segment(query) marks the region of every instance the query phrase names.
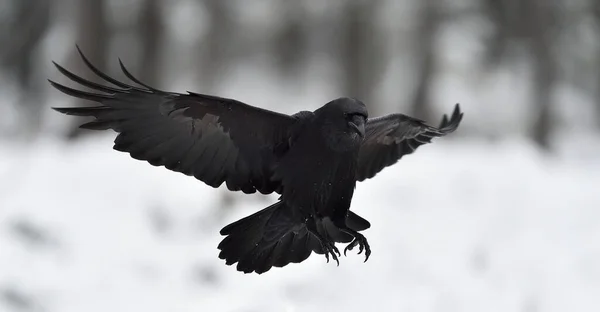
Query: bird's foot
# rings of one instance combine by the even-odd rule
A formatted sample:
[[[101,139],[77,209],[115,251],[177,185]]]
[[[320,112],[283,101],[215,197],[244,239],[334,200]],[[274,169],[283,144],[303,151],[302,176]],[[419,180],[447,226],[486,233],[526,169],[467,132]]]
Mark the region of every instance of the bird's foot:
[[[330,255],[336,262],[339,267],[339,261],[338,256],[342,256],[340,252],[336,246],[334,241],[327,239],[317,231],[315,222],[307,222],[306,224],[309,232],[317,238],[320,244],[320,246],[325,256],[328,264],[330,260]]]
[[[323,250],[328,264],[329,262],[329,254],[335,261],[339,267],[339,263],[338,256],[342,256],[341,255],[337,247],[336,247],[334,242],[321,240],[321,247]]]
[[[358,233],[354,233],[355,237],[353,241],[344,249],[344,254],[346,257],[346,252],[350,250],[351,250],[358,245],[359,246],[359,250],[358,254],[361,254],[364,250],[365,252],[365,262],[367,261],[371,253],[370,245],[369,245],[367,240],[363,235]]]

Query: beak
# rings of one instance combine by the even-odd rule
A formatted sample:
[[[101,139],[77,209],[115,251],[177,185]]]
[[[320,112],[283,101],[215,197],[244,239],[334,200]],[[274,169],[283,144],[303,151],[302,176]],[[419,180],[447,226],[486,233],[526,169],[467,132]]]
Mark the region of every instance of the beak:
[[[361,123],[358,125],[352,122],[349,122],[350,126],[358,133],[361,138],[364,138],[365,134],[365,124],[363,123]]]

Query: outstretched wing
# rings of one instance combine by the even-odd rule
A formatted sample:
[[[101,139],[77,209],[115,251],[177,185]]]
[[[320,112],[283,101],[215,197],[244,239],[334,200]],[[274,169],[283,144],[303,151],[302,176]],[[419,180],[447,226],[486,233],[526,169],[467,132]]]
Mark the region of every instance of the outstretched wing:
[[[411,153],[423,144],[430,143],[432,138],[443,136],[456,130],[462,120],[463,114],[460,110],[459,104],[456,105],[450,119],[444,115],[439,127],[433,127],[426,124],[421,120],[401,114],[393,114],[368,120],[365,131],[365,137],[361,145],[359,153],[357,176],[357,180],[360,181],[373,177],[384,168],[395,163],[403,156]]]
[[[281,192],[279,181],[271,181],[272,171],[279,158],[289,147],[288,133],[296,121],[294,117],[254,107],[235,100],[194,93],[182,94],[157,90],[141,82],[131,75],[119,60],[121,68],[126,76],[140,86],[133,86],[111,78],[92,65],[78,48],[83,61],[96,75],[115,86],[106,86],[83,79],[54,63],[58,70],[69,79],[95,91],[89,92],[75,89],[50,81],[55,88],[71,96],[97,102],[100,106],[71,108],[53,108],[63,114],[81,116],[93,116],[94,120],[79,127],[96,130],[112,129],[119,133],[114,142],[114,149],[129,153],[133,158],[147,161],[151,164],[193,176],[211,186],[218,187],[225,181],[229,190],[241,190],[246,193],[260,192],[266,194],[276,191]]]

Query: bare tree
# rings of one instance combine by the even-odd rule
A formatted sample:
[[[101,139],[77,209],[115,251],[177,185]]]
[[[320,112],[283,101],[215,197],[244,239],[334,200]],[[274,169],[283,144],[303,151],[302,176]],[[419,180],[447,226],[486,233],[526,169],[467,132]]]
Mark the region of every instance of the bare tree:
[[[31,135],[36,135],[40,127],[44,101],[42,99],[42,84],[35,74],[39,50],[38,45],[43,38],[49,25],[50,7],[49,0],[13,0],[14,13],[4,34],[1,39],[0,60],[2,67],[14,72],[20,92],[19,108],[22,118],[27,120],[21,123],[27,127],[24,131]]]
[[[557,78],[557,72],[555,52],[553,48],[555,45],[555,26],[556,8],[551,2],[544,0],[530,0],[521,2],[522,8],[522,20],[524,21],[526,38],[530,38],[529,43],[530,54],[534,61],[534,102],[537,114],[533,120],[532,138],[543,148],[550,149],[551,122],[551,108],[553,100],[552,94]]]
[[[596,74],[597,72],[596,83],[597,87],[596,88],[596,99],[597,125],[600,129],[600,49],[598,49],[597,52],[598,53],[596,65],[597,67]],[[597,29],[600,29],[600,1],[594,0],[590,0],[592,5],[592,11],[594,15]],[[598,37],[597,35],[597,40],[600,40]]]
[[[284,1],[279,3],[282,13],[285,17],[282,25],[277,31],[271,43],[272,47],[277,63],[277,68],[284,74],[293,74],[303,63],[306,58],[308,35],[306,27],[307,13],[303,5],[303,1]]]
[[[107,49],[109,41],[109,28],[106,18],[106,2],[103,0],[81,0],[77,2],[78,4],[78,12],[77,21],[78,37],[77,42],[79,46],[85,53],[87,58],[94,62],[95,65],[100,68],[105,68],[107,61]],[[67,134],[67,139],[74,139],[79,137],[83,133],[77,126],[80,121],[75,121],[72,125]],[[89,73],[89,70],[83,69],[79,71],[86,79],[97,80],[95,76]],[[78,106],[87,106],[90,104],[82,100],[77,103]],[[79,60],[76,64],[83,66]]]
[[[414,53],[416,68],[417,84],[412,101],[412,113],[418,118],[430,120],[432,113],[430,99],[431,87],[431,83],[434,77],[436,69],[436,63],[434,45],[440,22],[440,12],[438,0],[423,0],[419,2],[419,15],[417,29],[415,33],[414,46],[415,48]]]
[[[214,88],[214,84],[219,80],[220,70],[225,64],[230,56],[228,51],[231,41],[234,28],[228,1],[219,0],[203,0],[208,12],[209,22],[209,28],[205,36],[199,43],[198,55],[200,56],[199,60],[198,77],[200,81],[204,86],[203,88],[206,92]]]
[[[157,85],[160,83],[159,78],[160,52],[164,34],[164,28],[161,13],[159,0],[144,0],[142,6],[138,23],[138,32],[141,37],[141,52],[140,75],[144,81],[151,85]]]
[[[506,51],[510,41],[513,40],[516,34],[513,28],[517,21],[515,21],[515,16],[513,8],[516,0],[506,0],[502,1],[494,0],[483,0],[482,2],[485,14],[493,26],[494,30],[486,43],[487,45],[485,61],[485,65],[492,65],[497,66],[506,56]]]
[[[370,1],[352,0],[345,3],[344,13],[342,14],[341,31],[340,59],[342,72],[342,93],[351,96],[358,98],[367,103],[372,103],[374,88],[381,76],[387,60],[386,56],[385,44],[378,29],[376,14],[382,2],[378,0]],[[369,110],[374,115],[381,114],[381,108],[370,106]]]
[[[522,46],[529,52],[528,56],[532,61],[534,81],[533,100],[535,115],[532,120],[531,138],[544,149],[550,149],[551,122],[552,92],[558,79],[557,60],[554,48],[556,44],[558,1],[534,0],[507,0],[503,1],[485,0],[486,12],[495,27],[495,31],[488,43],[488,55],[487,60],[489,64],[497,65],[504,59],[514,59],[515,54],[508,53],[510,45]]]

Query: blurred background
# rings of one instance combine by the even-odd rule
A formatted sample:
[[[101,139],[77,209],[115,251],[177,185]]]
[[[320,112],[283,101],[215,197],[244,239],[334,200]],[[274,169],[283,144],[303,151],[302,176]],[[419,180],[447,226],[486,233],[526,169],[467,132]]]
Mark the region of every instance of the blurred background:
[[[0,311],[366,311],[600,311],[600,0],[350,0],[346,1],[276,0],[0,0]],[[63,117],[49,107],[87,105],[50,88],[46,78],[70,85],[52,66],[51,60],[93,80],[76,53],[75,43],[101,70],[124,79],[118,67],[119,57],[136,77],[163,90],[214,94],[285,113],[316,109],[335,97],[354,96],[367,103],[371,117],[400,111],[435,123],[459,101],[466,116],[457,132],[422,148],[371,180],[358,184],[352,209],[373,223],[365,233],[374,251],[368,263],[354,254],[342,258],[339,268],[314,254],[307,261],[260,275],[243,275],[217,258],[220,227],[275,202],[276,196],[245,195],[213,189],[192,178],[148,165],[111,149],[115,133],[77,130],[82,119]]]

